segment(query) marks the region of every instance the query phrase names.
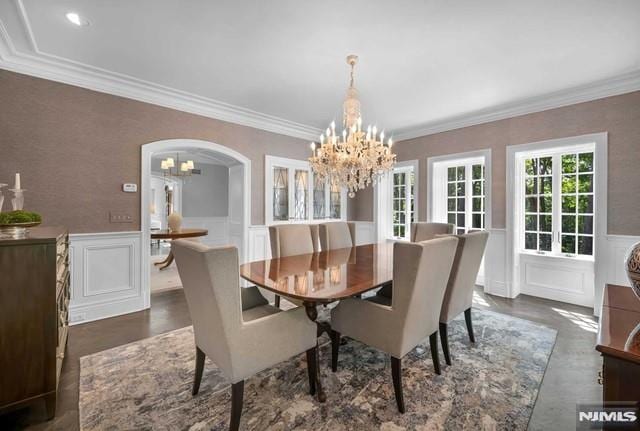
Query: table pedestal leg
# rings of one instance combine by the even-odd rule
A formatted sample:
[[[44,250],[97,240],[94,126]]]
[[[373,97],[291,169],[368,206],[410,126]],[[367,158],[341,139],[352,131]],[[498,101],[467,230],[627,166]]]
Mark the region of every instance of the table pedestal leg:
[[[324,403],[326,400],[326,395],[323,389],[321,381],[320,366],[321,363],[319,359],[320,351],[320,347],[318,342],[316,341],[316,387],[317,398],[319,402]],[[316,322],[317,316],[317,311],[315,303],[304,302],[305,310],[308,317],[312,322]],[[323,325],[318,325],[318,338],[322,332],[321,326]]]
[[[160,265],[164,265],[160,267],[159,270],[161,270],[165,269],[172,264],[174,260],[174,256],[172,252],[173,251],[170,251],[166,259],[160,262],[156,262],[153,264],[157,266]]]

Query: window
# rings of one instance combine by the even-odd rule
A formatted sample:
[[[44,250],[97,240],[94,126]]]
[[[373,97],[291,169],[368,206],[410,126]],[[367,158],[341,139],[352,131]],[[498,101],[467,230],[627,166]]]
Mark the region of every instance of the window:
[[[309,172],[305,170],[295,170],[295,194],[294,199],[295,205],[294,218],[297,220],[305,220],[309,217],[307,215],[309,202],[308,197],[309,193],[308,182],[308,178]]]
[[[331,179],[329,180],[330,186],[330,218],[335,219],[341,219],[341,207],[342,193],[337,183],[334,183]]]
[[[325,218],[325,189],[326,181],[322,181],[315,176],[313,184],[314,184],[313,191],[313,219],[321,219]]]
[[[521,161],[524,181],[524,203],[524,215],[523,246],[524,250],[553,255],[574,256],[593,256],[594,204],[594,151],[569,151],[565,149],[525,158]]]
[[[410,239],[410,225],[415,219],[415,195],[414,191],[415,181],[415,175],[413,165],[406,167],[401,167],[393,169],[391,185],[392,212],[391,216],[392,228],[392,237],[397,238]]]
[[[293,222],[304,222],[316,220],[335,219],[346,219],[346,192],[336,185],[331,185],[329,180],[321,181],[315,177],[307,161],[266,156],[265,163],[265,218],[266,224]]]
[[[288,220],[289,216],[289,210],[288,205],[289,201],[288,192],[288,169],[280,167],[273,167],[273,220]]]
[[[455,225],[455,233],[462,234],[472,231],[485,229],[485,172],[484,163],[477,161],[478,162],[456,163],[447,167],[447,222]]]

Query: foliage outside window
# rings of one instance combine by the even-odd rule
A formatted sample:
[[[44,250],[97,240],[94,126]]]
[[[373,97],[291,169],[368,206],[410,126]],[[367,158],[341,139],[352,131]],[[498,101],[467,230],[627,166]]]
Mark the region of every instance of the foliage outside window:
[[[524,249],[546,254],[572,256],[593,256],[594,202],[594,152],[565,152],[524,159]]]
[[[448,223],[455,224],[455,233],[462,234],[473,231],[485,229],[485,169],[483,164],[479,163],[472,164],[468,163],[454,166],[447,167],[447,219]]]

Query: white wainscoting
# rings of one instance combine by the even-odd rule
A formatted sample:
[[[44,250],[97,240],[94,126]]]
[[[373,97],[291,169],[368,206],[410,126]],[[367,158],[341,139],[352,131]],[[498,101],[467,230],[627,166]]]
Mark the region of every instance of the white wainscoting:
[[[141,290],[141,232],[121,232],[119,233],[71,234],[70,239],[71,296],[69,321],[71,325],[138,311],[145,308],[144,294]]]
[[[356,245],[370,244],[378,242],[376,236],[377,232],[376,223],[374,222],[370,222],[356,221]]]
[[[199,237],[200,242],[211,247],[226,245],[230,243],[229,228],[228,217],[183,217],[182,226],[186,228],[198,228],[208,230],[208,235],[204,237]]]
[[[592,290],[594,296],[590,295],[594,310],[594,314],[598,315],[602,301],[604,285],[608,283],[624,285],[629,285],[624,268],[624,257],[632,245],[640,241],[640,236],[616,235],[607,235],[604,248],[600,253],[593,270],[595,277],[595,283]],[[506,229],[490,229],[490,235],[485,256],[485,292],[493,295],[511,298],[517,297],[521,292],[509,279],[509,271],[507,271]],[[534,281],[538,276],[533,274],[534,267],[530,266],[521,272],[529,273],[529,280]],[[520,267],[515,267],[513,274],[521,274]],[[528,293],[525,287],[521,293]],[[518,280],[522,282],[522,276]],[[525,264],[521,261],[520,265]]]
[[[490,294],[503,297],[513,297],[511,290],[511,283],[508,282],[506,271],[506,229],[489,229],[489,236],[484,259],[484,291]]]
[[[263,225],[254,225],[249,228],[249,252],[247,261],[251,262],[263,260],[271,258],[271,251],[268,227]]]
[[[593,261],[578,260],[569,258],[544,256],[520,253],[520,293],[590,307],[594,307],[594,265]]]

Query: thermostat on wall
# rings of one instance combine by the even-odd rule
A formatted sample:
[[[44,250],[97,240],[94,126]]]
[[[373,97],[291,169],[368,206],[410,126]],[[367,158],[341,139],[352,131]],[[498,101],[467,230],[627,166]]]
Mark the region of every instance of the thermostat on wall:
[[[133,183],[124,183],[122,187],[123,192],[126,192],[133,193],[137,192],[137,184]]]

